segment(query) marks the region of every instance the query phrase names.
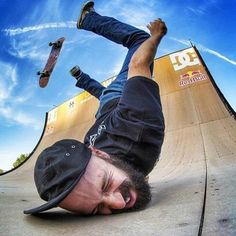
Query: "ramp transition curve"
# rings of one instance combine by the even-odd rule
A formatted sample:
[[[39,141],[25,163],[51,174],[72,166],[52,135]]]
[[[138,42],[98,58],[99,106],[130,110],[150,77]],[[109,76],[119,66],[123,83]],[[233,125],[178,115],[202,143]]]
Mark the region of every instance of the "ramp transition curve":
[[[37,217],[23,215],[23,210],[42,203],[37,194],[33,179],[33,168],[38,155],[46,147],[63,138],[74,138],[82,141],[85,133],[94,121],[94,116],[98,105],[97,101],[85,92],[71,99],[48,113],[46,127],[42,139],[34,153],[24,165],[14,171],[0,177],[0,235],[121,235],[135,235],[139,234],[169,236],[188,235],[236,235],[236,130],[235,113],[219,90],[200,55],[194,46],[162,57],[155,60],[154,73],[154,78],[160,86],[161,97],[166,124],[166,133],[160,161],[157,164],[150,176],[150,183],[152,187],[153,197],[152,202],[146,210],[138,212],[109,216],[84,217],[76,216],[56,208]]]

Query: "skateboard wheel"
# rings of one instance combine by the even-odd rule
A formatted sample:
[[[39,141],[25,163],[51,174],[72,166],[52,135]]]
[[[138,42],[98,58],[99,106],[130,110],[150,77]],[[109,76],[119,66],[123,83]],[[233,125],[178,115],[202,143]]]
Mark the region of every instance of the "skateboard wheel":
[[[45,76],[49,76],[49,72],[48,71],[44,71],[43,74]]]
[[[42,73],[39,71],[38,70],[37,75],[40,75]]]
[[[49,46],[53,46],[53,43],[51,42],[49,42]]]

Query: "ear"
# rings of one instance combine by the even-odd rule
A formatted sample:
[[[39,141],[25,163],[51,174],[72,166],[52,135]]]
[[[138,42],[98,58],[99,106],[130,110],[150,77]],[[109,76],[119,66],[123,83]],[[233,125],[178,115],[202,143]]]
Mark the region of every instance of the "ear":
[[[94,155],[97,157],[104,159],[110,159],[110,158],[109,154],[98,149],[93,146],[90,145],[89,147],[93,154]]]

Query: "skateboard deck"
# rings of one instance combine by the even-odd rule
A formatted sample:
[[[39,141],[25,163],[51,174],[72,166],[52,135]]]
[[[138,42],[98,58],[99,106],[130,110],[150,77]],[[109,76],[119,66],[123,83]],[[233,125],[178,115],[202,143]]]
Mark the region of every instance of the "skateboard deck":
[[[53,70],[55,66],[59,55],[64,41],[65,39],[66,38],[62,37],[53,42],[54,43],[50,42],[49,44],[52,48],[50,53],[46,64],[42,72],[39,71],[37,74],[38,75],[40,75],[39,82],[40,87],[42,88],[46,87],[48,83]]]

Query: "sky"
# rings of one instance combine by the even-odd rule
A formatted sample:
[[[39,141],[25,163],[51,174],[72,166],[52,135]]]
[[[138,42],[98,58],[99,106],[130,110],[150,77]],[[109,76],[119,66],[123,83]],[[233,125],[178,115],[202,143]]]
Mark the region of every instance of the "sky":
[[[39,0],[35,1],[29,0],[0,0],[0,66],[1,70],[0,77],[0,169],[7,170],[11,169],[13,163],[20,154],[27,154],[31,152],[39,140],[43,129],[45,118],[45,113],[83,91],[74,86],[75,80],[70,76],[69,71],[73,66],[78,65],[87,73],[100,82],[117,74],[121,66],[127,51],[126,49],[92,33],[76,29],[76,23],[83,1],[75,0]],[[148,23],[159,17],[167,23],[168,33],[159,46],[156,57],[189,47],[189,39],[195,44],[219,87],[232,107],[236,110],[236,30],[235,26],[236,18],[236,0],[209,0],[205,1],[185,0],[176,1],[170,0],[116,0],[110,1],[98,0],[94,2],[96,11],[102,15],[107,15],[145,30]],[[38,80],[37,71],[42,70],[46,62],[50,49],[48,43],[62,37],[67,38],[48,86],[43,89],[38,86]]]

